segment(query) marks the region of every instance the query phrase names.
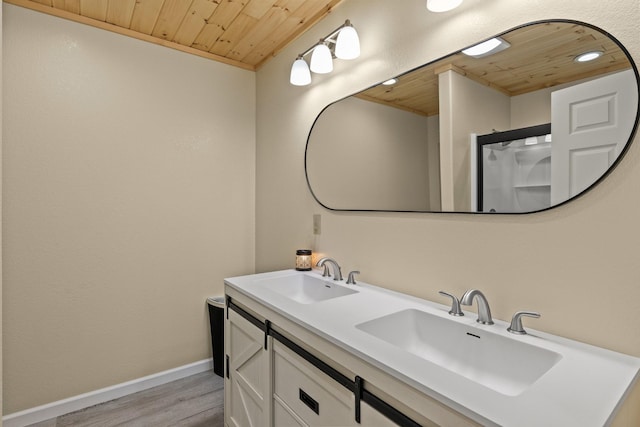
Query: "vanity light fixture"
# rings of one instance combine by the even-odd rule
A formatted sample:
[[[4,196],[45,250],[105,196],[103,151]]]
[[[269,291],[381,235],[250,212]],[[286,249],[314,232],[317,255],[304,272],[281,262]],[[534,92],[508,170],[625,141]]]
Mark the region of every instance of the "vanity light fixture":
[[[591,52],[586,52],[579,55],[574,58],[574,62],[581,63],[588,62],[596,59],[602,56],[604,52],[600,51],[589,51]]]
[[[438,13],[441,12],[446,12],[452,10],[456,8],[462,4],[463,0],[427,0],[426,6],[429,11]]]
[[[483,42],[466,49],[462,50],[462,54],[476,58],[480,58],[491,55],[506,49],[511,45],[500,37],[496,37]]]
[[[290,76],[290,84],[298,86],[305,86],[311,83],[311,72],[322,74],[330,73],[333,69],[333,57],[347,60],[357,58],[360,54],[360,46],[358,34],[348,19],[344,24],[334,31],[322,39],[315,45],[298,56],[292,65]],[[309,65],[304,57],[311,54]]]

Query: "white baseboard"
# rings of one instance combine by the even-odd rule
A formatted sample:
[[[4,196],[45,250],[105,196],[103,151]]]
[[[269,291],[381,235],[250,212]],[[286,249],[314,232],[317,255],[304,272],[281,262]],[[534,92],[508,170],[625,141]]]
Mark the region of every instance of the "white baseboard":
[[[210,358],[137,379],[54,402],[11,414],[2,417],[2,426],[7,427],[22,427],[53,418],[127,395],[206,371],[211,370],[213,366],[212,359]]]

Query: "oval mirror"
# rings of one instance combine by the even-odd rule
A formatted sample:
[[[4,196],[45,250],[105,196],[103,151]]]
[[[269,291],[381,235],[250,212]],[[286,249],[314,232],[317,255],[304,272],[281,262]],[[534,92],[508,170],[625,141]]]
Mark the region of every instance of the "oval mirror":
[[[524,25],[331,104],[319,114],[309,134],[305,156],[305,170],[310,191],[320,204],[331,210],[368,211],[524,213],[544,210],[561,204],[581,194],[605,177],[626,151],[638,124],[638,71],[625,48],[609,34],[588,24],[572,21],[545,21]]]

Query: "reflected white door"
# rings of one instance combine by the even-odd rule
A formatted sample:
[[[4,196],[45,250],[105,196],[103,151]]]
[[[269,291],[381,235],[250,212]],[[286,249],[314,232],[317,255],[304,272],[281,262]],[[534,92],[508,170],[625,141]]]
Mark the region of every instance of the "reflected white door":
[[[557,91],[552,93],[552,108],[551,205],[558,204],[580,193],[601,177],[622,152],[632,130],[638,101],[635,78],[631,69]]]

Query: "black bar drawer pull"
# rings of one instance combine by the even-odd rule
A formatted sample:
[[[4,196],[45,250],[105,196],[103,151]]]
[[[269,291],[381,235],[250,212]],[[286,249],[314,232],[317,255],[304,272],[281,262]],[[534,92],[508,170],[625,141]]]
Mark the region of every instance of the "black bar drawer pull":
[[[319,415],[319,403],[301,389],[299,389],[299,397],[301,401],[313,411],[317,414]]]

